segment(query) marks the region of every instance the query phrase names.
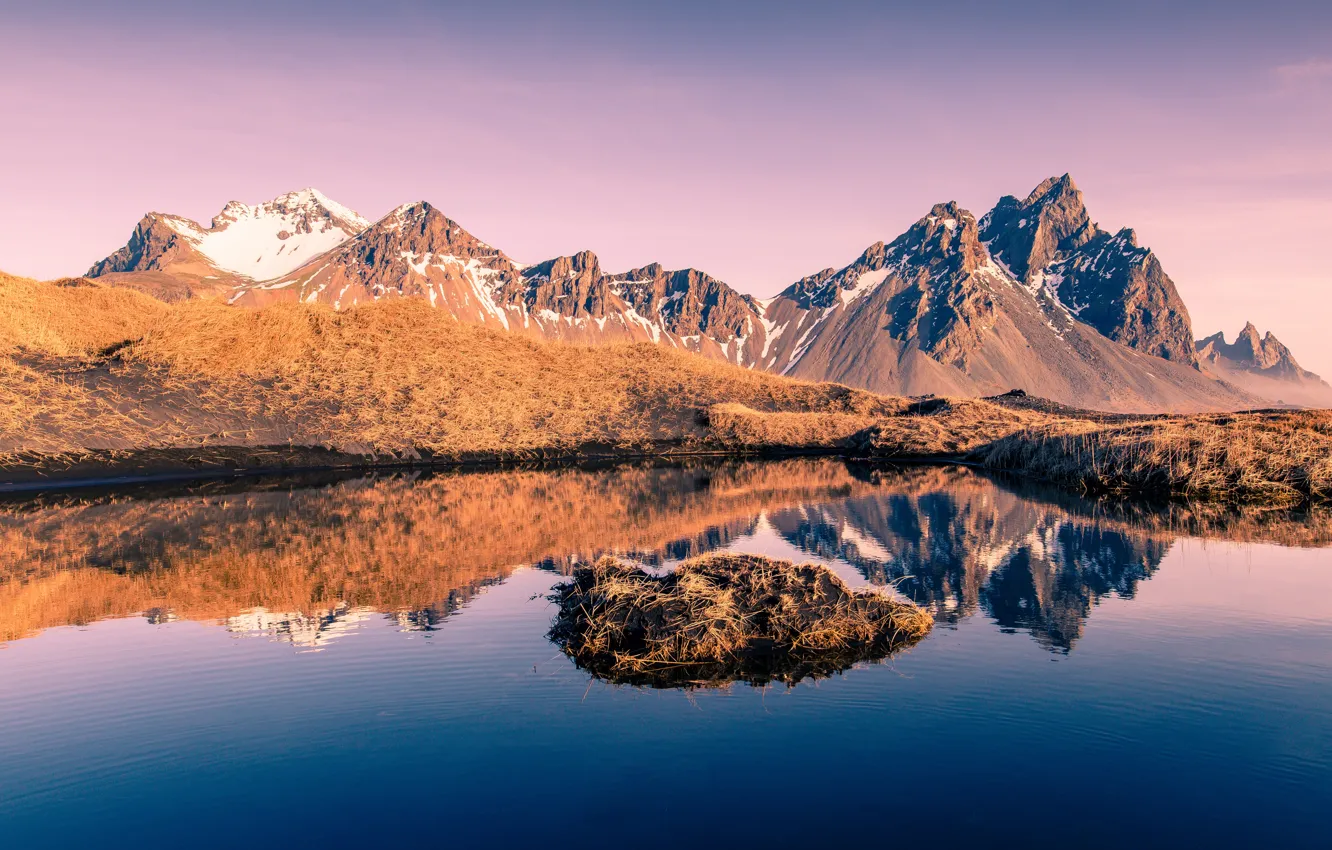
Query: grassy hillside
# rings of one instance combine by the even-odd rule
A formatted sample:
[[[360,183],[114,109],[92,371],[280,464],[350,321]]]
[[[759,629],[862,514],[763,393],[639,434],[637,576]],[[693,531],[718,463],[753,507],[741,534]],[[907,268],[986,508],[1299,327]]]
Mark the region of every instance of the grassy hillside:
[[[744,369],[652,344],[581,347],[536,341],[457,322],[417,299],[387,300],[337,313],[321,305],[279,304],[253,311],[202,299],[167,305],[135,292],[78,280],[47,283],[0,276],[0,461],[9,479],[114,468],[141,472],[148,449],[162,466],[229,467],[284,449],[324,448],[340,463],[427,459],[523,458],[700,451],[838,451],[887,457],[963,459],[1014,470],[1092,491],[1153,492],[1230,500],[1285,503],[1332,498],[1332,415],[1314,412],[1133,418],[1014,408],[979,400],[906,400]]]
[[[521,337],[458,323],[417,300],[388,301],[339,313],[318,305],[279,304],[258,311],[234,309],[206,300],[167,306],[132,292],[92,285],[66,286],[11,279],[0,282],[0,340],[5,343],[4,417],[0,421],[0,450],[12,453],[225,445],[316,445],[352,453],[463,456],[498,454],[520,457],[598,445],[628,449],[699,439],[705,434],[697,413],[713,404],[734,401],[765,411],[821,411],[881,415],[896,409],[896,402],[831,384],[815,385],[734,367],[648,344],[588,348],[531,342]]]

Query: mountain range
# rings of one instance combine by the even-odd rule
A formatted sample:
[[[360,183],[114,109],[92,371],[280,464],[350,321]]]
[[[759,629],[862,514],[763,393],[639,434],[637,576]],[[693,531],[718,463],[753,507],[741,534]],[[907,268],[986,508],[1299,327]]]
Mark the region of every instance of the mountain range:
[[[1195,342],[1187,308],[1153,252],[1139,245],[1133,230],[1103,231],[1090,219],[1080,189],[1066,176],[1045,180],[1023,199],[1007,195],[979,219],[955,203],[938,204],[895,240],[873,244],[848,265],[824,269],[792,283],[771,299],[756,299],[697,269],[668,270],[655,262],[618,274],[603,271],[595,254],[585,251],[526,265],[482,241],[426,201],[402,206],[373,223],[311,188],[256,206],[231,201],[206,227],[179,216],[150,212],[139,222],[127,245],[92,267],[86,276],[144,291],[164,300],[214,296],[242,308],[284,300],[324,303],[338,310],[394,296],[420,298],[460,320],[537,337],[586,344],[647,340],[748,367],[814,380],[828,380],[890,394],[990,395],[1014,388],[1079,407],[1125,411],[1233,409],[1263,406],[1275,400],[1319,404],[1321,380],[1294,365],[1288,351],[1241,357],[1218,336]]]

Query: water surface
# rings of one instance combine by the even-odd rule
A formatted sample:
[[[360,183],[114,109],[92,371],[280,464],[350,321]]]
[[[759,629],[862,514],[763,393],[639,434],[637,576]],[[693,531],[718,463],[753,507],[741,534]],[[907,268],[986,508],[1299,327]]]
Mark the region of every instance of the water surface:
[[[262,482],[166,492],[84,494],[9,502],[0,515],[0,830],[5,848],[174,844],[209,847],[412,842],[424,846],[837,846],[910,841],[946,846],[1082,847],[1329,846],[1332,784],[1332,549],[1328,515],[1229,514],[1186,508],[1125,510],[944,467],[889,469],[804,461]],[[575,668],[544,637],[553,611],[543,595],[577,564],[611,552],[660,569],[714,548],[823,562],[855,585],[890,585],[935,613],[937,629],[910,652],[795,688],[654,691],[606,685]]]

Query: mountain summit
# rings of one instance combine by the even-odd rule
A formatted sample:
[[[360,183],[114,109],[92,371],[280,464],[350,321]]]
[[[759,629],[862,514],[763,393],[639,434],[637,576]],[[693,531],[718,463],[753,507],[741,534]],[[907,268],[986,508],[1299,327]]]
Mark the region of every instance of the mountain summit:
[[[1144,332],[1150,312],[1157,327],[1181,328],[1192,349],[1187,312],[1149,253],[1126,232],[1110,237],[1090,222],[1077,187],[1068,176],[1043,181],[1023,202],[1008,196],[981,220],[955,203],[939,204],[892,243],[871,245],[853,264],[840,270],[828,269],[796,282],[769,305],[766,317],[776,340],[762,366],[799,377],[840,381],[887,393],[985,395],[1019,387],[1036,394],[1084,406],[1125,410],[1242,406],[1251,398],[1198,372],[1194,358],[1178,351],[1176,330],[1164,335]],[[1113,312],[1110,304],[1138,286],[1159,289],[1156,306]]]

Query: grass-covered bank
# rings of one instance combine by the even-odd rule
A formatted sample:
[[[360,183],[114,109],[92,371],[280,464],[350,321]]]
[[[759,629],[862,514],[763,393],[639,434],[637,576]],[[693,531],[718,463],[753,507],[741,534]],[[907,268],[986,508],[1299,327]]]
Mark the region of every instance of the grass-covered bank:
[[[1021,400],[935,399],[912,402],[888,416],[861,417],[838,414],[770,414],[725,404],[712,409],[719,442],[752,447],[850,445],[853,453],[876,458],[963,461],[1059,484],[1092,495],[1152,496],[1280,506],[1332,501],[1332,411],[1269,411],[1222,414],[1137,416],[1029,409]]]
[[[1324,411],[1141,417],[1109,416],[1000,401],[891,398],[827,383],[807,383],[713,361],[651,343],[590,348],[549,344],[458,323],[417,300],[390,300],[338,313],[316,305],[284,304],[251,311],[206,301],[166,305],[141,294],[80,280],[46,283],[0,276],[0,479],[10,483],[116,476],[225,473],[240,470],[626,457],[679,454],[832,453],[861,457],[961,460],[1032,476],[1088,492],[1163,495],[1241,503],[1285,505],[1332,500],[1332,415]]]

